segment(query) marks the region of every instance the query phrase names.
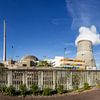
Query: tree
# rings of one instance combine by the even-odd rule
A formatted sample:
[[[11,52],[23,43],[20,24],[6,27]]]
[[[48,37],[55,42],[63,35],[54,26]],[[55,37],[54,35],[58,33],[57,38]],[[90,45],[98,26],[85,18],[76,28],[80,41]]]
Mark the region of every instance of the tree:
[[[42,67],[51,67],[52,65],[46,61],[39,61],[37,65],[37,66]]]

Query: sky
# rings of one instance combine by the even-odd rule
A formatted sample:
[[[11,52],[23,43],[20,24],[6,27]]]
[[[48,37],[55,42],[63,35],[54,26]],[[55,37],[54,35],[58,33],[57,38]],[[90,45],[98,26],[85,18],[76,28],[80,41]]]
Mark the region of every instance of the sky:
[[[98,0],[47,0],[0,0],[0,60],[2,60],[3,40],[3,23],[4,17],[6,20],[6,24],[7,44],[7,58],[19,59],[26,55],[32,55],[36,56],[40,59],[42,59],[46,56],[48,58],[52,58],[56,56],[64,56],[64,48],[66,48],[66,57],[73,58],[76,56],[76,50],[75,41],[77,37],[79,34],[79,27],[83,26],[90,27],[91,25],[95,25],[99,35],[100,30],[99,19],[100,21],[100,16],[99,11],[100,1]],[[98,66],[100,65],[100,45],[97,45],[93,47],[95,59]]]

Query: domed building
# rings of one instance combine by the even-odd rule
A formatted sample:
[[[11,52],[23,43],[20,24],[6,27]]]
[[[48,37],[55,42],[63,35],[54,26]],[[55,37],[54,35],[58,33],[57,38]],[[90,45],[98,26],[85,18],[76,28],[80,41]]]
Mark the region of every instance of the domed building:
[[[26,67],[24,66],[29,67],[35,66],[38,61],[38,58],[35,56],[31,55],[27,55],[27,56],[22,57],[20,61],[20,65]]]
[[[38,58],[37,57],[32,55],[30,55],[22,57],[21,61],[38,61]]]

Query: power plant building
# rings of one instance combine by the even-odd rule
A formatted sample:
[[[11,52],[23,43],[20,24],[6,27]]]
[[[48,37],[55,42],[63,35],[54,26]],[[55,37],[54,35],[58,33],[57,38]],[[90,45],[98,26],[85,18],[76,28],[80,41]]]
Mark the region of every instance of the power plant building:
[[[85,70],[86,66],[85,67],[85,62],[83,60],[75,59],[65,58],[61,56],[55,56],[55,58],[53,59],[44,59],[47,61],[51,63],[52,63],[54,68],[65,68],[69,70]]]

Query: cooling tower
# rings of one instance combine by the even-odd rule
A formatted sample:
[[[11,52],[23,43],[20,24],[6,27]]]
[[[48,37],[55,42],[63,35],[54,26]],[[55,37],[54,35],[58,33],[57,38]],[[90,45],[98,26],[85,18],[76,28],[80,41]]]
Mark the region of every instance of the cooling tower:
[[[77,42],[77,54],[76,59],[84,60],[85,62],[86,69],[96,69],[96,65],[95,60],[93,55],[92,42],[88,40],[81,40]]]

